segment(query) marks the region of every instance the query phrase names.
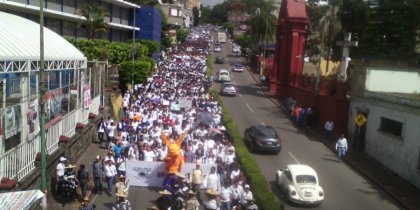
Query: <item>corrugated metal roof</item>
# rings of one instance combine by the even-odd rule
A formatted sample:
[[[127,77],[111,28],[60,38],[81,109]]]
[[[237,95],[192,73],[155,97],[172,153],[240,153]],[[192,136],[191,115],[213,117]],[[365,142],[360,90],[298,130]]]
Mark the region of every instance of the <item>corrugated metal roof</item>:
[[[40,61],[40,43],[39,24],[30,20],[18,16],[3,12],[0,12],[0,61],[28,61],[26,60],[36,61]],[[45,52],[44,56],[46,61],[53,60],[87,60],[83,53],[62,37],[44,26],[44,40]]]

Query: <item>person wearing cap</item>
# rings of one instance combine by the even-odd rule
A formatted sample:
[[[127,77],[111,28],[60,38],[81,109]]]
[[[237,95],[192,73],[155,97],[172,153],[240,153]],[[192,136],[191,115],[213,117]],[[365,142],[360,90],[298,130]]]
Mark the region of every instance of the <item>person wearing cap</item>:
[[[63,180],[64,175],[65,171],[65,164],[66,158],[62,157],[60,157],[59,160],[59,162],[56,167],[56,178],[57,186],[56,190],[58,196],[62,190],[61,189],[61,183]]]
[[[123,193],[116,193],[117,199],[116,203],[113,205],[112,210],[132,210],[132,208],[130,202],[126,199],[127,195]]]
[[[172,193],[165,189],[166,190],[160,191],[159,190],[160,197],[156,200],[156,204],[159,209],[162,210],[166,210],[172,206],[172,201],[171,197]]]
[[[92,164],[92,174],[94,182],[94,184],[93,193],[97,193],[102,194],[102,179],[104,175],[104,165],[99,155],[97,155],[95,160]]]
[[[185,210],[199,210],[200,204],[197,198],[196,197],[196,193],[194,191],[190,190],[187,193],[188,196],[187,199],[185,203]]]
[[[248,200],[253,199],[253,195],[251,191],[250,190],[250,186],[247,184],[245,184],[244,187],[244,189],[242,193],[240,203],[244,206],[246,205]]]
[[[83,199],[83,200],[78,210],[92,210],[97,206],[94,204],[89,203],[89,197],[85,196]]]
[[[208,210],[217,210],[219,209],[221,205],[219,200],[218,198],[220,194],[220,193],[212,189],[206,191],[207,199],[207,201],[205,203],[205,209]]]

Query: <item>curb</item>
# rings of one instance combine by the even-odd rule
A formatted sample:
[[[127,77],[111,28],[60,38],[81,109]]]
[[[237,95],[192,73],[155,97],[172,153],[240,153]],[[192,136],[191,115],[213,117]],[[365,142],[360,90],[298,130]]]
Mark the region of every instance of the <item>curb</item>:
[[[414,210],[416,208],[413,208],[398,196],[396,195],[391,191],[386,188],[382,183],[378,181],[372,176],[367,172],[366,172],[362,169],[350,159],[345,156],[344,160],[348,165],[354,169],[360,174],[368,179],[375,184],[380,188],[389,196],[400,205],[405,209],[409,210],[412,209]],[[278,107],[284,112],[286,112],[286,109],[280,104],[276,101],[270,97],[268,97],[267,92],[261,88],[262,86],[261,84],[248,67],[247,71],[251,76],[258,86],[262,89],[261,91],[265,97]],[[335,149],[327,143],[325,141],[312,131],[304,126],[301,127],[303,129],[311,135],[315,137],[319,140],[328,148],[335,153]]]

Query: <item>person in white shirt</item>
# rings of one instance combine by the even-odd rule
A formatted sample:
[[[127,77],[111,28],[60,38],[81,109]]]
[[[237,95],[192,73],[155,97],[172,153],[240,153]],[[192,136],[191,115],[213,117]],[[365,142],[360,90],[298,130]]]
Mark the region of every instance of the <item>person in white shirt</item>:
[[[236,158],[234,151],[230,149],[228,150],[228,154],[225,155],[224,162],[228,165],[229,165],[234,162],[235,156]]]
[[[238,165],[236,164],[234,164],[230,175],[230,179],[233,180],[237,180],[235,179],[239,178],[241,172]]]
[[[115,127],[114,122],[112,122],[108,124],[107,129],[108,133],[107,136],[108,134],[108,139],[106,148],[109,148],[109,144],[112,142],[113,142],[115,135],[116,125]]]
[[[110,195],[112,194],[112,190],[114,178],[117,174],[117,170],[115,166],[111,160],[108,160],[104,168],[105,176],[107,181],[108,187],[108,194]]]
[[[219,176],[216,172],[216,167],[212,166],[214,167],[211,167],[210,173],[206,176],[205,181],[207,188],[207,190],[211,190],[219,191],[220,189],[220,180]]]
[[[253,195],[251,191],[250,190],[250,186],[247,184],[245,184],[244,189],[241,196],[241,203],[242,205],[246,205],[247,204],[247,200],[252,199],[253,199]]]
[[[338,152],[338,158],[340,162],[342,159],[345,155],[348,149],[347,139],[345,138],[344,134],[341,134],[341,137],[337,140],[336,145],[336,149]]]
[[[334,122],[330,119],[328,119],[325,123],[324,128],[325,134],[324,134],[326,139],[329,139],[334,128]]]
[[[138,147],[136,143],[132,143],[131,146],[128,151],[128,159],[131,160],[139,160],[139,152]]]
[[[221,206],[221,210],[230,210],[231,208],[231,206],[230,205],[232,196],[231,187],[229,183],[230,182],[225,181],[223,184],[223,185],[220,190],[220,196]]]
[[[234,181],[234,184],[231,186],[230,191],[231,189],[232,199],[232,206],[235,206],[239,204],[241,196],[243,193],[243,188],[239,183],[238,181]]]
[[[151,162],[153,162],[154,161],[156,156],[154,151],[152,151],[149,145],[147,145],[145,150],[143,152],[144,161]]]
[[[62,190],[62,184],[61,182],[63,181],[65,170],[65,162],[67,159],[63,157],[60,157],[59,162],[56,167],[56,187],[56,191],[58,195]]]

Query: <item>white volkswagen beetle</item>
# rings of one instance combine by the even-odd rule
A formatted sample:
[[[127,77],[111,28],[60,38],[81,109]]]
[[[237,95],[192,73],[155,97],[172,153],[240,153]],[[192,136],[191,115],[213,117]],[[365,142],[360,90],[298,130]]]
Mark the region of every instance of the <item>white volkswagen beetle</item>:
[[[282,169],[277,171],[276,176],[276,182],[288,200],[294,203],[307,204],[312,204],[316,205],[321,203],[324,199],[324,193],[322,188],[319,184],[317,174],[314,169],[306,165],[298,164],[292,164]]]

